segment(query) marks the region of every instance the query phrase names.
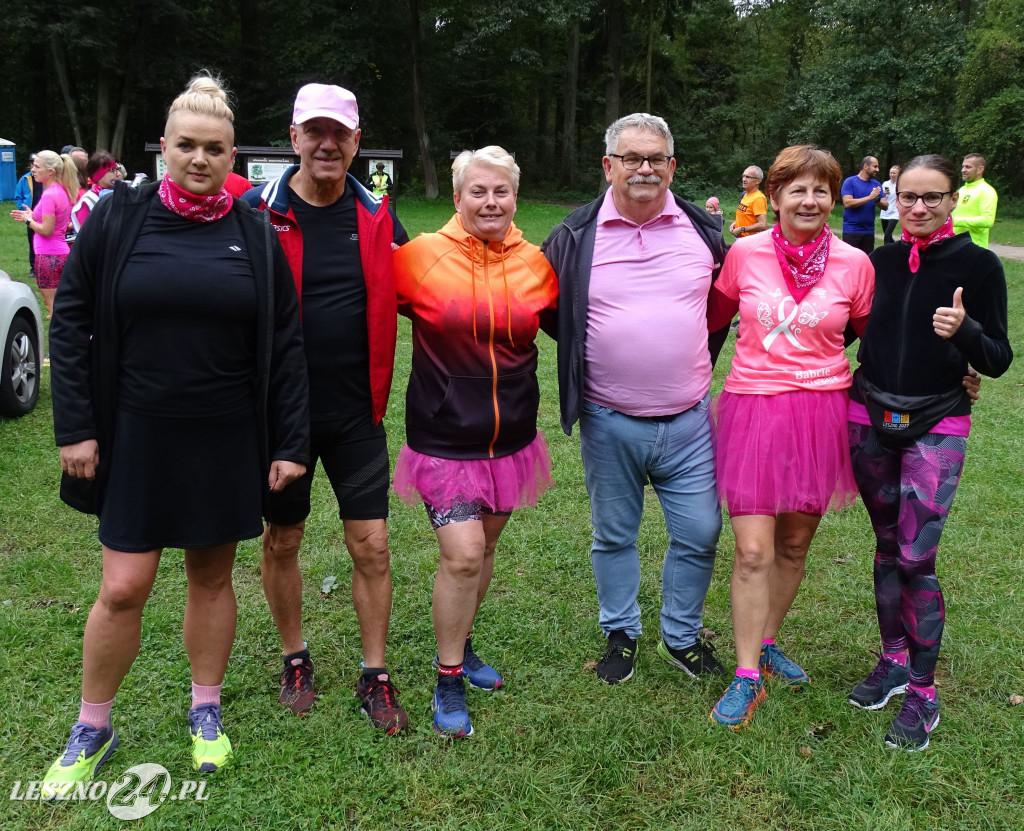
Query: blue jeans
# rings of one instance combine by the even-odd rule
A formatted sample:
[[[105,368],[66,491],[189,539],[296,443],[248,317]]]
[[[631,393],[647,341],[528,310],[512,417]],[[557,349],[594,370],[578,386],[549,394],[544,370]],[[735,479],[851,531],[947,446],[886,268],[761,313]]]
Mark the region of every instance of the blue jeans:
[[[669,647],[682,648],[693,644],[700,630],[704,600],[710,584],[721,525],[721,510],[716,486],[708,396],[692,408],[669,421],[655,421],[630,416],[584,400],[580,420],[581,450],[594,530],[591,558],[600,609],[599,623],[606,636],[613,630],[623,630],[633,639],[641,634],[640,608],[637,601],[640,584],[640,564],[637,542],[644,502],[644,488],[649,480],[662,506],[670,541],[663,568],[661,633]]]

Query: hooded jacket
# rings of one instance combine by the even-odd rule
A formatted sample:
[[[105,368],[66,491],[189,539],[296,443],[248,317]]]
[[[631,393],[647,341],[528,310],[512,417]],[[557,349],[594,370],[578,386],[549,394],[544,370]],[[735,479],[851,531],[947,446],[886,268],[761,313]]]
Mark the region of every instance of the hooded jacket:
[[[362,270],[367,293],[367,327],[369,342],[369,382],[374,424],[379,424],[385,415],[393,377],[397,330],[397,323],[391,253],[392,241],[400,245],[408,241],[408,235],[388,207],[388,196],[378,199],[370,194],[351,174],[346,174],[346,187],[352,188],[356,196],[358,233]],[[291,269],[301,308],[303,263],[303,234],[288,201],[288,181],[299,169],[300,165],[292,165],[280,178],[245,192],[241,198],[260,211],[268,210]]]
[[[448,459],[484,459],[511,455],[535,440],[539,397],[536,337],[540,325],[551,331],[557,306],[558,280],[537,246],[527,242],[513,223],[503,241],[484,242],[467,233],[457,213],[438,233],[423,234],[393,253],[399,312],[413,320],[413,359],[406,400],[407,443],[416,452]]]

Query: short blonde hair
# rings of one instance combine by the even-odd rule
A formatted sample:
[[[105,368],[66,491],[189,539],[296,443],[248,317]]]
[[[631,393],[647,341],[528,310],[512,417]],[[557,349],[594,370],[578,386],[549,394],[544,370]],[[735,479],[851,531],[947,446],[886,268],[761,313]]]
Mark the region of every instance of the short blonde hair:
[[[228,102],[228,96],[220,79],[207,73],[201,73],[192,78],[186,88],[172,103],[168,111],[168,119],[176,112],[186,112],[223,118],[233,124],[234,116]]]
[[[510,179],[513,191],[518,194],[520,175],[520,169],[511,155],[500,146],[492,145],[473,151],[466,150],[460,153],[452,163],[452,174],[453,192],[460,193],[465,179],[466,170],[473,164],[480,164],[498,168],[506,172]]]

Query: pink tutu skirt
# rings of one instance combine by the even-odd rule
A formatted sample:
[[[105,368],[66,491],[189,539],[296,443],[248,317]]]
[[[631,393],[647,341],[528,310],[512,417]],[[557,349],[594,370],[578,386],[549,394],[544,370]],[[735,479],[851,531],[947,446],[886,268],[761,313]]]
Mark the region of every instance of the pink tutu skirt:
[[[543,433],[538,431],[534,440],[524,448],[508,456],[490,459],[468,460],[452,460],[421,454],[404,445],[397,459],[394,477],[394,490],[402,500],[411,505],[421,500],[443,512],[460,503],[475,502],[493,511],[509,512],[522,507],[536,505],[539,498],[552,484],[550,459]]]
[[[830,391],[796,391],[773,395],[722,393],[715,406],[717,426],[716,464],[719,492],[731,515],[771,515],[794,512],[822,515],[829,509],[836,510],[851,504],[857,495],[850,458],[847,424],[848,395],[845,390]]]

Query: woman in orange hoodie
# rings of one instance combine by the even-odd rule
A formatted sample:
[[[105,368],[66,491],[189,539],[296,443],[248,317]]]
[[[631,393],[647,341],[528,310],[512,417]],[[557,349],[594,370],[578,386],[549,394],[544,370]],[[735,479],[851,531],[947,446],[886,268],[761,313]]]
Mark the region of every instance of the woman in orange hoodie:
[[[439,542],[440,560],[433,593],[433,617],[437,645],[438,680],[432,703],[435,731],[449,737],[472,735],[463,677],[476,687],[492,691],[502,685],[501,675],[475,655],[469,634],[491,578],[495,546],[514,509],[533,504],[551,483],[549,459],[543,435],[537,429],[538,396],[536,335],[540,326],[553,333],[558,289],[557,278],[538,247],[526,241],[513,223],[520,172],[513,158],[499,146],[461,153],[452,164],[455,215],[439,232],[420,236],[394,252],[399,311],[412,320],[413,356],[406,401],[407,442],[396,461],[395,491],[410,504],[422,499]]]

